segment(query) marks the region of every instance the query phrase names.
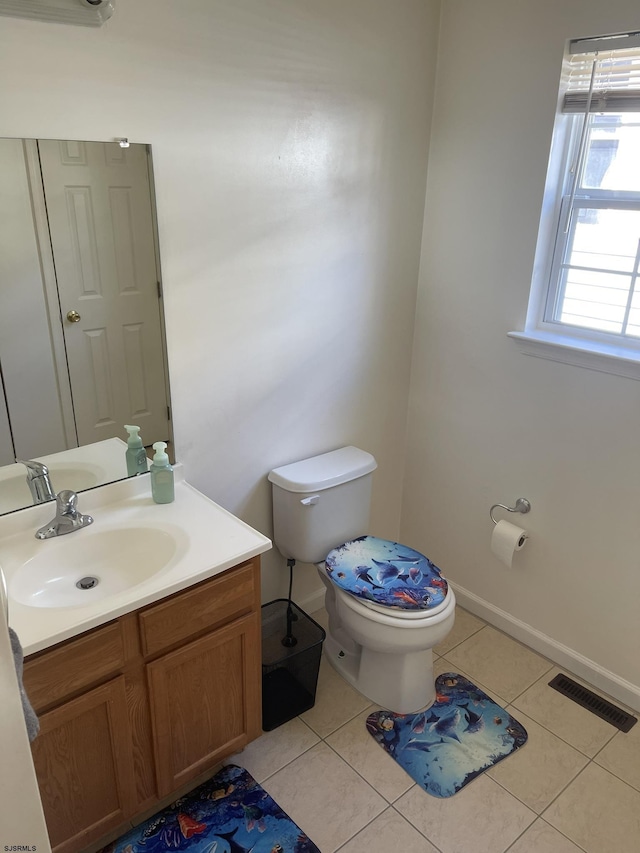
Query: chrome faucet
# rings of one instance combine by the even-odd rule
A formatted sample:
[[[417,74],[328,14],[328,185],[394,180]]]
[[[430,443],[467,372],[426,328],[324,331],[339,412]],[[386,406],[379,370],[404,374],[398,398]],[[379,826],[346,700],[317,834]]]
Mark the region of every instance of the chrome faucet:
[[[77,494],[70,490],[63,490],[56,495],[56,514],[53,520],[39,529],[34,536],[39,539],[48,539],[69,533],[89,525],[93,523],[94,517],[80,513],[77,509]]]
[[[27,481],[32,497],[34,505],[54,500],[56,496],[52,486],[47,466],[40,462],[29,460],[16,460],[27,467]]]

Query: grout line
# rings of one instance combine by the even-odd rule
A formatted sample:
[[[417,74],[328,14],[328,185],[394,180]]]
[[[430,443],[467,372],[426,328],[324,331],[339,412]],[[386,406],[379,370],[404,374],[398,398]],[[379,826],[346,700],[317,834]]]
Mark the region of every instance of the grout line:
[[[536,815],[536,818],[540,818],[547,810],[587,768],[591,761],[589,760],[561,789],[539,813],[527,803],[517,794],[497,779],[485,772],[488,777],[505,791]],[[497,764],[491,765],[494,767],[498,766],[501,762]],[[510,756],[506,756],[504,760]]]
[[[439,853],[443,853],[442,848],[438,847],[431,839],[422,832],[407,818],[392,805],[393,810],[410,826],[418,832],[422,837],[426,839],[429,844]]]
[[[323,741],[329,749],[367,784],[377,795],[381,797],[388,806],[392,806],[406,791],[401,794],[393,801],[391,801],[384,795],[368,780],[345,758],[337,752],[338,751],[325,741]],[[411,784],[408,790],[412,787],[413,783]]]
[[[368,827],[376,820],[387,812],[392,807],[388,805],[385,809],[369,821],[366,825],[362,827],[352,836],[343,843],[334,853],[338,853],[342,850],[358,836],[362,832]]]
[[[563,832],[543,818],[539,816],[539,820],[542,820],[545,824],[553,829],[566,839],[571,843],[575,845],[578,849],[587,853],[586,849],[576,842]]]
[[[541,681],[548,678],[551,669],[556,669],[560,672],[566,673],[580,684],[585,686],[601,698],[632,714],[638,714],[633,709],[625,705],[609,694],[601,690],[597,687],[575,673],[569,667],[563,667],[551,661],[551,668],[527,687],[511,701],[513,703]],[[620,731],[606,720],[601,720],[611,726],[613,733],[609,739],[610,740]],[[564,698],[571,702],[572,700],[565,696]],[[546,681],[546,687],[550,683]],[[605,743],[601,749],[607,744]]]
[[[486,623],[482,626],[474,630],[468,635],[464,637],[461,641],[448,648],[445,652],[437,653],[439,657],[446,657],[448,653],[456,649],[461,645],[472,637],[481,632],[484,628],[489,627]]]
[[[572,780],[566,784],[558,794],[554,797],[540,814],[540,818],[548,811],[567,790],[573,783],[577,781],[580,776],[586,771],[589,766],[594,762],[590,759],[586,765],[580,770]],[[550,821],[546,821],[547,823]]]
[[[525,829],[509,846],[503,853],[507,853],[514,850],[516,845],[521,838],[529,832],[536,823],[540,821],[553,830],[557,832],[570,843],[575,846],[576,850],[583,851],[583,853],[588,853],[584,848],[568,836],[546,821],[541,816],[537,816],[536,820]]]
[[[517,717],[518,712],[530,718],[538,725],[549,733],[587,758],[591,761],[608,745],[619,732],[612,726],[614,731],[601,746],[597,749],[596,753],[592,756],[588,754],[574,744],[569,741],[564,737],[551,729],[546,725],[535,717],[531,712],[520,708],[514,705],[515,699],[507,704],[517,713],[511,715]],[[573,700],[564,697],[568,703]],[[603,720],[602,723],[610,724]]]
[[[367,827],[388,810],[391,806],[386,798],[367,780],[344,758],[324,739],[322,742],[361,779],[368,787],[384,801],[385,805],[382,810],[348,839],[338,848],[336,849],[335,853],[341,849]]]
[[[599,764],[592,759],[589,760],[589,761],[581,771],[574,778],[572,782],[577,780],[579,776],[583,774],[588,769],[590,765],[594,765],[599,770],[604,772],[623,784],[631,791],[637,794],[640,793],[634,786],[608,769]],[[545,809],[543,815],[548,809],[569,786],[570,782],[563,790]]]
[[[503,853],[508,853],[509,850],[513,850],[514,845],[533,827],[536,821],[540,819],[539,816],[536,816],[536,819],[520,833],[506,849]]]
[[[530,714],[523,710],[517,708],[513,708],[517,712],[512,716],[517,716],[517,713],[523,714],[529,717],[543,729],[557,738],[563,743],[575,750],[581,755],[588,759],[590,763],[610,742],[612,738],[609,738],[597,752],[593,756],[588,754],[542,723],[537,720]]]
[[[544,679],[547,679],[550,672],[556,665],[551,662],[551,665],[549,669],[539,677],[532,682],[523,690],[511,701],[512,703],[523,696],[527,692]],[[549,681],[545,681],[547,687],[548,685]]]
[[[371,708],[375,708],[375,703],[370,703],[370,704],[356,712],[355,714],[339,724],[335,728],[323,735],[318,732],[309,724],[305,723],[312,732],[323,741],[327,738],[334,734],[361,714]],[[303,719],[302,722],[306,722]]]
[[[591,759],[595,761],[595,760],[606,747],[612,743],[615,738],[619,735],[624,735],[625,733],[619,730],[616,730],[611,738],[602,745],[596,752]]]
[[[320,740],[315,743],[305,748],[300,753],[264,778],[263,780],[258,782],[261,786],[270,780],[278,773],[290,766],[294,762],[325,741]],[[241,756],[242,752],[237,755]]]
[[[356,838],[358,834],[368,827],[376,818],[373,819],[352,836],[348,839],[342,844],[338,847],[334,853],[340,853],[340,851],[344,850],[345,846],[350,843]],[[380,814],[384,814],[384,810],[383,812]]]
[[[424,839],[431,845],[436,853],[442,853],[441,847],[439,847],[413,824],[392,805],[388,805],[384,810],[363,827],[353,836],[337,849],[334,853],[339,853],[345,849],[353,840],[369,826],[377,820],[391,811],[392,811],[409,826],[413,829]]]

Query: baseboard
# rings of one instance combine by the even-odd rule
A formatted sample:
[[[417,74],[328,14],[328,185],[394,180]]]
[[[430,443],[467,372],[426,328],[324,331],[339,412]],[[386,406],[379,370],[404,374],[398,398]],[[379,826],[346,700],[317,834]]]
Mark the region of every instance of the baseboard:
[[[529,625],[458,585],[453,585],[457,601],[463,608],[544,656],[590,684],[635,711],[640,713],[640,687],[623,679],[572,649],[556,641]]]

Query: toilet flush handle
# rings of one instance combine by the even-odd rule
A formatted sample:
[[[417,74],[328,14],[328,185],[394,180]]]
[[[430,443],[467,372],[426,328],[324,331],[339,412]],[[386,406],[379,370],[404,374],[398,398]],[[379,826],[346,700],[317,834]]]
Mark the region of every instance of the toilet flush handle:
[[[319,502],[319,495],[314,495],[304,498],[300,501],[302,505],[307,507],[315,505]]]

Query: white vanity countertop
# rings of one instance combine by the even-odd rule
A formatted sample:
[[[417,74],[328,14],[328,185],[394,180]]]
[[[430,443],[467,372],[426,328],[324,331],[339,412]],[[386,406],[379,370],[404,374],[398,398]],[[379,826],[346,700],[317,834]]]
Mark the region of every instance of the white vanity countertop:
[[[94,516],[94,523],[86,528],[49,540],[35,540],[35,531],[54,517],[55,504],[48,503],[0,517],[0,562],[5,574],[9,591],[9,623],[19,636],[26,656],[51,646],[215,575],[271,548],[270,540],[203,495],[183,480],[181,465],[175,467],[175,502],[168,504],[154,504],[150,494],[150,477],[145,475],[78,494],[78,511]],[[120,530],[137,526],[171,532],[177,543],[176,552],[162,569],[141,582],[109,596],[92,599],[92,590],[82,591],[88,604],[60,607],[30,607],[11,598],[12,579],[21,566],[34,557],[41,559],[58,547],[69,547],[94,533]],[[91,574],[91,566],[87,565],[85,574]]]

